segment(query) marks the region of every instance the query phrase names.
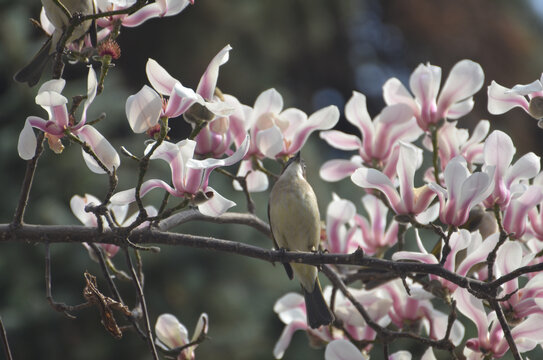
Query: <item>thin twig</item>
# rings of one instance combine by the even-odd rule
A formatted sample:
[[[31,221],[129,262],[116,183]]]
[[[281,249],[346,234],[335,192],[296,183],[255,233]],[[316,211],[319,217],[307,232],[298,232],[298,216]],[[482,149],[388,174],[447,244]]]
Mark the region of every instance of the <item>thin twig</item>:
[[[16,209],[12,223],[12,227],[18,227],[22,224],[24,217],[24,213],[28,203],[29,195],[31,189],[34,176],[39,158],[43,151],[43,146],[45,135],[43,132],[40,132],[37,137],[37,144],[34,157],[27,162],[27,166],[20,195],[18,205]]]
[[[4,351],[6,358],[6,360],[13,360],[9,344],[6,331],[2,321],[2,319],[0,316],[0,331],[4,347]]]
[[[92,306],[89,302],[86,302],[78,305],[72,306],[66,305],[65,303],[61,303],[55,302],[52,295],[51,276],[51,264],[50,249],[50,245],[47,241],[45,244],[45,272],[46,294],[46,298],[53,309],[64,314],[67,318],[71,319],[75,319],[75,316],[71,315],[69,312],[77,311]]]
[[[522,360],[522,357],[519,352],[517,347],[506,319],[502,309],[498,301],[494,300],[489,301],[491,307],[495,311],[503,331],[505,339],[506,339],[515,360]]]
[[[143,317],[145,324],[146,339],[148,344],[154,360],[159,360],[156,348],[154,342],[149,319],[149,315],[147,309],[145,298],[142,286],[136,273],[128,248],[124,247],[124,251],[126,260],[132,276],[132,279],[137,291],[137,294],[143,315]]]

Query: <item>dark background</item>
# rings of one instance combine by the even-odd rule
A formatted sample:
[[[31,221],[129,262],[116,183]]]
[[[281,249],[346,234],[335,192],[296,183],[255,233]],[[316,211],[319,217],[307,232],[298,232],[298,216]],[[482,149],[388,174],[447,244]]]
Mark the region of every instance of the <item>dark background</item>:
[[[443,68],[442,85],[451,67],[464,57],[479,62],[485,71],[485,86],[476,96],[476,108],[458,123],[462,127],[473,128],[479,119],[490,118],[486,110],[486,87],[492,79],[507,87],[538,79],[543,69],[541,40],[543,11],[540,1],[396,0],[389,1],[363,0],[330,1],[326,0],[199,0],[176,17],[152,20],[135,29],[124,28],[118,40],[123,53],[106,81],[106,89],[88,111],[91,119],[106,111],[107,117],[98,127],[118,149],[121,145],[141,153],[144,137],[132,135],[124,114],[125,99],[146,84],[145,63],[151,56],[186,86],[195,88],[210,59],[226,44],[231,44],[230,61],[221,67],[218,85],[222,91],[236,96],[241,102],[252,105],[259,93],[273,86],[283,95],[286,107],[294,106],[309,113],[332,103],[342,110],[354,89],[367,95],[370,115],[375,116],[383,106],[381,85],[392,75],[407,83],[410,74],[419,63],[429,62]],[[210,315],[210,339],[197,349],[198,359],[269,359],[283,326],[272,311],[273,303],[287,291],[298,291],[298,284],[287,280],[282,269],[257,260],[194,249],[163,247],[160,254],[143,254],[146,279],[145,287],[152,324],[164,312],[174,313],[192,332],[199,314],[204,311]],[[94,308],[77,313],[78,320],[69,320],[51,309],[44,298],[44,250],[42,245],[2,244],[0,251],[0,315],[5,323],[15,359],[149,359],[146,345],[130,332],[117,342],[104,331]],[[34,102],[37,89],[14,83],[11,76],[36,52],[45,38],[26,19],[39,16],[40,4],[37,0],[0,1],[0,158],[2,198],[0,222],[11,221],[26,164],[16,154],[17,137],[28,115],[46,115]],[[68,206],[73,194],[91,193],[101,198],[107,189],[107,178],[91,173],[82,163],[79,148],[69,145],[60,157],[47,150],[40,161],[26,219],[27,223],[54,224],[77,224]],[[58,245],[52,246],[54,298],[72,305],[82,301],[83,271],[99,274],[98,265],[91,261],[82,246]],[[327,147],[315,134],[303,152],[309,164],[309,178],[318,192],[323,219],[333,189],[359,206],[362,191],[346,181],[331,185],[318,179],[318,169],[326,159],[351,156]],[[542,154],[541,134],[534,120],[519,109],[491,118],[492,128],[507,131],[515,141],[518,155],[531,151]],[[195,222],[175,230],[220,237],[271,248],[270,240],[241,226],[217,226]],[[322,350],[308,349],[304,334],[296,333],[284,359],[323,358]],[[64,93],[68,97],[84,90],[86,70],[83,65],[68,66],[64,77],[69,81]],[[243,197],[230,191],[229,181],[214,173],[211,184],[239,204],[236,211],[244,211]],[[133,186],[135,167],[123,158],[119,190]],[[190,127],[180,119],[170,121],[176,141],[186,135]],[[261,218],[265,218],[267,192],[255,196]],[[147,176],[168,177],[167,167],[159,164]],[[343,117],[336,128],[348,132],[357,133]],[[128,284],[123,290],[129,304],[133,304],[136,296]],[[150,203],[160,198],[158,192],[146,200]],[[118,255],[117,266],[124,267],[123,257]]]

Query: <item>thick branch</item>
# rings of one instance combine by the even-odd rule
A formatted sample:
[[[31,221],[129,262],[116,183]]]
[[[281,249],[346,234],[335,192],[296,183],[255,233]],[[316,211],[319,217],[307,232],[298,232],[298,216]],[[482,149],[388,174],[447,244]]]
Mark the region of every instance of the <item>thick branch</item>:
[[[409,273],[433,274],[450,281],[461,287],[469,289],[477,296],[486,299],[489,285],[481,281],[460,276],[443,268],[438,264],[428,264],[412,262],[384,260],[366,256],[360,251],[350,254],[300,253],[269,250],[259,247],[233,241],[193,235],[163,232],[145,229],[135,229],[128,238],[134,244],[156,244],[185,246],[238,254],[271,262],[296,262],[312,264],[342,264],[363,266],[375,269],[387,270],[402,276]],[[10,229],[8,225],[0,225],[0,242],[4,242],[61,243],[75,242],[102,243],[107,243],[121,246],[125,244],[122,236],[112,231],[98,232],[92,228],[81,226],[49,226],[25,225],[18,229]]]

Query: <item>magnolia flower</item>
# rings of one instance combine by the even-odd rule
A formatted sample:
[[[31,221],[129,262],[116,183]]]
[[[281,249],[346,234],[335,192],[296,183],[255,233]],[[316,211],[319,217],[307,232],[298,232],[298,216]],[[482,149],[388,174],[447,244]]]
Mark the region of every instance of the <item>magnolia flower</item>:
[[[267,176],[254,167],[254,162],[259,163],[265,156],[272,159],[294,155],[302,148],[311,133],[317,130],[324,130],[332,128],[339,119],[339,111],[336,106],[329,106],[319,110],[308,117],[303,111],[293,108],[283,110],[283,97],[274,89],[269,89],[260,94],[256,100],[253,108],[245,108],[246,127],[251,137],[251,146],[244,160],[240,165],[237,176],[247,176],[248,191],[265,191],[268,186]],[[240,186],[234,186],[239,190]]]
[[[166,161],[171,169],[173,187],[162,180],[158,179],[147,180],[141,185],[140,196],[144,196],[151,190],[155,188],[161,188],[167,191],[172,195],[178,197],[188,197],[197,201],[198,208],[202,214],[210,216],[218,216],[236,204],[223,197],[208,185],[210,173],[217,167],[233,165],[242,159],[245,155],[249,146],[249,138],[246,139],[233,155],[223,159],[210,158],[203,160],[197,160],[193,159],[196,142],[192,140],[183,140],[175,144],[165,141],[157,147],[151,156],[150,160],[159,159]],[[135,188],[123,191],[112,196],[111,204],[126,204],[135,201]],[[150,144],[146,150],[147,153],[154,144]],[[206,198],[200,199],[203,194]]]
[[[196,91],[183,86],[178,80],[173,77],[153,59],[148,59],[146,66],[146,72],[153,89],[145,84],[140,91],[134,95],[129,96],[126,102],[126,112],[129,123],[133,131],[137,133],[142,133],[157,125],[159,119],[163,117],[168,118],[174,118],[183,114],[196,103],[203,106],[213,114],[223,116],[230,114],[233,110],[230,105],[216,99],[214,94],[220,66],[228,61],[229,52],[232,48],[228,44],[213,58],[201,78]],[[161,96],[168,96],[167,101],[163,101]]]
[[[333,147],[342,150],[357,150],[364,163],[368,166],[373,166],[377,164],[382,169],[394,164],[389,164],[393,149],[398,146],[398,141],[413,142],[423,133],[415,124],[412,108],[404,104],[397,104],[385,107],[381,113],[372,121],[366,109],[366,99],[364,95],[354,91],[352,96],[345,106],[345,115],[348,121],[360,130],[361,138],[335,130],[321,132],[320,136]],[[342,160],[330,160],[323,165],[320,172],[321,177],[328,181],[336,181],[351,175],[358,168],[352,161]]]
[[[451,160],[447,165],[444,172],[444,180],[446,189],[435,183],[427,185],[437,194],[440,205],[440,220],[445,224],[456,226],[461,226],[467,221],[472,208],[487,197],[492,189],[490,187],[492,180],[492,174],[481,172],[474,173],[470,175],[465,160],[461,155]],[[492,172],[493,168],[489,167],[485,170]]]
[[[459,287],[454,293],[453,296],[457,303],[457,309],[469,319],[475,323],[478,333],[478,338],[467,339],[466,346],[469,350],[465,354],[470,359],[484,359],[490,356],[494,358],[500,358],[509,350],[509,346],[504,336],[502,328],[494,312],[486,314],[482,301],[476,298],[465,289]],[[517,346],[518,350],[522,353],[531,350],[539,344],[543,342],[543,333],[541,330],[541,324],[543,321],[543,314],[539,313],[529,316],[519,323],[511,327],[511,334]]]
[[[220,157],[229,153],[231,145],[234,143],[238,148],[247,136],[247,131],[245,128],[245,117],[243,105],[234,97],[223,93],[222,100],[225,105],[234,110],[230,115],[216,116],[201,130],[195,138],[197,145],[195,151],[199,155],[215,157]]]
[[[539,119],[543,118],[543,111],[541,98],[543,97],[543,73],[541,79],[535,81],[526,85],[516,85],[511,89],[504,87],[493,81],[488,88],[488,111],[492,114],[497,115],[505,113],[515,107],[520,107],[534,118]]]
[[[397,191],[392,181],[384,174],[377,170],[369,168],[361,168],[356,170],[351,176],[351,180],[357,185],[363,188],[370,188],[379,190],[384,194],[393,210],[398,214],[419,214],[426,210],[436,194],[427,186],[417,188],[414,187],[414,174],[416,169],[421,166],[422,158],[421,150],[410,144],[400,142],[399,158],[397,163],[396,170],[400,185],[400,192]]]
[[[400,329],[406,325],[411,326],[420,322],[424,327],[432,339],[442,339],[446,334],[448,323],[448,315],[435,309],[430,300],[434,296],[423,289],[421,285],[410,282],[408,284],[411,294],[412,295],[408,295],[401,280],[399,279],[384,284],[381,288],[389,294],[392,304],[388,314],[392,322]],[[453,323],[450,335],[450,340],[456,345],[460,344],[464,335],[464,327],[458,320]]]
[[[482,237],[478,231],[471,233],[465,229],[461,229],[457,232],[453,233],[449,240],[449,245],[451,249],[443,266],[443,268],[462,276],[466,276],[471,269],[477,264],[485,262],[489,254],[495,247],[499,239],[499,233],[495,233],[483,240]],[[392,255],[392,260],[411,260],[418,261],[429,264],[440,264],[436,256],[426,250],[423,245],[417,229],[415,228],[417,244],[419,252],[399,251]],[[459,286],[435,275],[430,275],[430,279],[437,281],[452,292]],[[465,258],[461,259],[459,253],[465,250],[466,254]],[[444,246],[443,241],[441,246]]]
[[[110,143],[93,127],[85,124],[87,119],[87,110],[96,96],[97,84],[96,75],[92,67],[89,67],[87,91],[87,96],[84,103],[81,118],[78,124],[74,124],[68,113],[67,104],[68,100],[61,93],[65,85],[65,79],[56,79],[45,82],[40,88],[36,97],[36,103],[46,110],[49,115],[49,120],[34,116],[29,116],[20,134],[18,144],[18,152],[20,157],[25,160],[29,160],[34,156],[37,143],[36,137],[32,129],[33,127],[42,130],[48,140],[50,148],[57,153],[61,153],[64,147],[60,139],[68,132],[76,136],[88,145],[107,169],[112,171],[120,166],[120,159],[117,153]],[[84,160],[90,170],[96,173],[106,173],[94,159],[82,149]]]
[[[520,193],[513,193],[511,200],[504,212],[503,221],[503,228],[513,237],[519,239],[523,236],[526,230],[528,215],[537,205],[543,201],[543,190],[538,186],[528,186],[525,190]]]
[[[163,314],[158,317],[155,327],[156,338],[155,343],[165,350],[172,350],[203,339],[207,335],[209,323],[207,314],[203,312],[200,316],[191,339],[189,340],[188,332],[185,326],[172,314]],[[176,360],[192,360],[195,358],[194,351],[198,345],[197,343],[182,350],[177,357]]]
[[[385,204],[374,195],[368,194],[361,199],[369,219],[355,214],[355,221],[362,233],[361,246],[365,253],[371,255],[378,254],[395,244],[398,239],[398,235],[399,225],[396,221],[392,220],[388,227],[386,227],[387,222],[388,210]]]
[[[494,180],[492,192],[484,202],[484,205],[488,208],[498,205],[503,209],[508,205],[511,198],[511,188],[522,180],[530,179],[536,176],[540,170],[540,158],[531,152],[523,156],[511,166],[512,159],[515,154],[516,150],[510,137],[505,133],[496,129],[486,139],[483,152],[484,156],[484,161],[483,170],[491,167],[495,167],[493,176]]]
[[[529,315],[543,312],[543,274],[539,273],[533,277],[521,288],[519,286],[519,278],[512,279],[501,286],[502,290],[499,295],[499,298],[506,299],[502,302],[506,311],[510,312],[518,319],[522,319]],[[511,241],[507,241],[497,251],[495,266],[495,273],[497,278],[507,274],[519,268],[530,264],[535,257],[536,253],[529,252],[525,254],[522,246],[519,242]]]
[[[470,136],[468,130],[456,127],[457,121],[446,122],[439,128],[437,133],[438,145],[438,154],[440,161],[441,169],[444,170],[450,160],[458,156],[462,156],[466,160],[468,164],[481,164],[483,161],[483,154],[484,140],[488,133],[490,126],[489,121],[485,120],[480,120]],[[430,136],[426,136],[423,141],[425,148],[431,151],[433,148]]]
[[[277,300],[273,308],[285,326],[273,350],[273,354],[276,359],[281,359],[289,345],[293,335],[298,330],[303,330],[316,342],[328,342],[333,340],[333,335],[329,332],[329,328],[322,326],[316,329],[309,328],[307,321],[305,302],[303,296],[297,293],[288,293]]]
[[[474,105],[473,96],[482,86],[484,81],[484,74],[480,65],[470,60],[462,60],[454,65],[438,97],[441,78],[441,68],[429,64],[425,65],[420,64],[415,71],[411,74],[409,83],[414,98],[396,77],[391,79],[383,85],[383,94],[385,101],[388,105],[402,103],[407,104],[412,110],[420,128],[426,131],[430,125],[435,124],[441,119],[456,119],[465,115],[470,112]]]
[[[73,213],[81,223],[88,227],[98,227],[98,221],[94,213],[85,211],[86,206],[91,204],[97,206],[102,202],[94,196],[86,193],[85,196],[74,195],[70,201],[70,207]],[[119,226],[128,225],[134,222],[138,216],[137,212],[127,218],[128,209],[129,205],[115,205],[109,204],[107,208],[114,220]],[[120,248],[118,246],[110,244],[98,244],[104,251],[106,256],[110,258],[114,257]],[[88,251],[92,260],[99,262],[92,248],[86,243],[82,243]],[[145,209],[149,216],[155,216],[157,213],[156,209],[152,206],[146,206]],[[109,228],[108,222],[102,217],[102,224],[104,228]],[[149,222],[144,222],[137,227],[140,228],[147,226]]]

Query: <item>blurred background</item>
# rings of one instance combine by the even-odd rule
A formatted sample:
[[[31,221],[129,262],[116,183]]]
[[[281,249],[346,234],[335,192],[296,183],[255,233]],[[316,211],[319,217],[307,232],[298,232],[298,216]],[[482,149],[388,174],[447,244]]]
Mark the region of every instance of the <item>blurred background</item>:
[[[493,80],[507,87],[538,80],[543,70],[542,58],[543,2],[536,0],[480,0],[427,0],[407,1],[347,0],[339,1],[317,0],[199,0],[176,17],[152,20],[135,29],[123,28],[118,41],[123,52],[107,79],[105,90],[88,111],[91,119],[105,112],[108,117],[97,127],[118,148],[122,145],[139,154],[145,137],[132,135],[124,113],[125,99],[146,84],[145,63],[151,56],[186,86],[195,88],[210,59],[228,43],[233,47],[228,64],[221,67],[218,85],[223,92],[236,96],[241,102],[251,106],[261,92],[274,86],[283,96],[286,108],[293,106],[310,113],[331,103],[342,109],[354,89],[367,95],[370,115],[377,115],[383,105],[381,85],[390,77],[397,77],[406,85],[410,74],[419,63],[429,63],[443,67],[443,83],[454,63],[467,57],[481,64],[485,72],[485,86],[476,96],[475,110],[459,121],[459,127],[473,128],[479,119],[490,118],[486,108],[486,87]],[[192,332],[201,311],[210,314],[210,339],[199,347],[195,356],[201,359],[271,359],[274,345],[284,328],[272,309],[276,300],[288,291],[299,291],[298,283],[288,281],[282,267],[234,255],[177,247],[163,247],[160,254],[143,254],[147,300],[152,324],[161,313],[173,313]],[[52,310],[44,298],[44,249],[42,245],[2,244],[0,251],[0,315],[6,325],[14,359],[148,359],[147,345],[131,332],[117,342],[104,331],[96,309],[82,310],[73,321]],[[46,115],[34,101],[37,90],[14,82],[11,76],[32,57],[46,39],[28,20],[39,17],[41,5],[38,0],[0,1],[0,159],[2,199],[0,222],[6,223],[12,220],[25,167],[16,150],[18,135],[28,115]],[[39,164],[25,221],[37,224],[78,224],[68,207],[73,194],[103,196],[107,188],[107,178],[92,173],[82,164],[78,146],[68,146],[62,155],[56,155],[47,149]],[[90,260],[83,246],[53,245],[52,250],[53,295],[57,301],[73,304],[82,303],[83,271],[100,274],[99,266]],[[325,160],[353,155],[327,147],[315,133],[303,153],[308,162],[310,182],[315,186],[323,215],[334,191],[360,205],[361,190],[346,181],[327,185],[317,175]],[[519,155],[530,151],[543,154],[542,135],[534,120],[518,108],[504,115],[491,117],[492,128],[508,131],[515,143]],[[271,240],[241,226],[219,226],[197,223],[181,226],[177,231],[214,236],[270,248]],[[296,333],[284,359],[323,358],[323,349],[308,349],[306,335]],[[86,68],[80,64],[66,67],[66,97],[78,94],[85,90]],[[234,211],[246,211],[242,195],[233,192],[229,181],[216,172],[210,181],[222,194],[238,203]],[[119,190],[134,186],[135,166],[125,159],[119,171]],[[175,141],[187,135],[190,128],[181,118],[170,122]],[[265,220],[268,192],[254,195],[260,215]],[[147,177],[169,177],[166,164],[155,164]],[[137,298],[128,284],[123,288],[125,300],[132,306]],[[342,118],[336,128],[357,135],[356,129]],[[146,197],[146,202],[158,204],[161,194]],[[124,268],[122,255],[115,259],[117,266]],[[99,278],[99,288],[106,289],[105,281]],[[417,358],[422,349],[411,348]]]

